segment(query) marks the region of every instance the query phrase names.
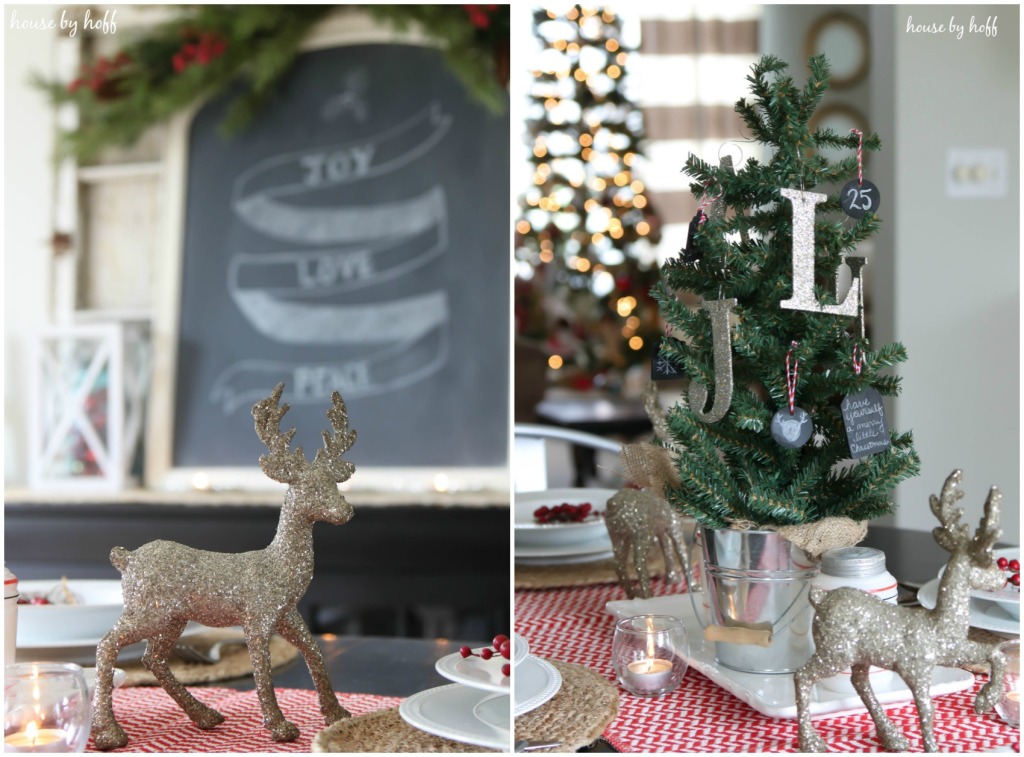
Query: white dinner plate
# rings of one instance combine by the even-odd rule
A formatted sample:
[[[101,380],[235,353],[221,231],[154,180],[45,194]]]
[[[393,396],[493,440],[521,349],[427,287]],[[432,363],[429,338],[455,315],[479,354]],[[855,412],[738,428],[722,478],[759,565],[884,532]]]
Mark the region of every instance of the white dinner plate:
[[[610,549],[577,556],[561,557],[524,557],[516,554],[515,559],[515,563],[519,565],[566,565],[581,564],[600,561],[610,559],[614,556],[614,552]]]
[[[972,598],[994,602],[1002,606],[1010,616],[1020,619],[1020,589],[1007,582],[1002,589],[995,591],[972,590],[971,594]],[[994,558],[1004,557],[1008,560],[1020,560],[1020,547],[1008,548],[993,550]],[[1011,572],[1003,574],[1008,578]]]
[[[508,732],[510,728],[510,695],[492,695],[481,700],[473,709],[473,714],[482,722],[494,728]]]
[[[684,594],[640,600],[620,600],[607,603],[606,610],[618,619],[646,614],[672,615],[684,621],[690,649],[687,658],[690,666],[758,711],[770,717],[792,719],[798,717],[792,675],[760,675],[735,671],[720,666],[715,662],[714,642],[706,642],[688,597]],[[812,716],[845,714],[866,711],[859,695],[833,692],[816,685],[813,689],[810,711]],[[974,682],[974,676],[965,670],[937,667],[933,670],[930,695],[934,697],[970,688]],[[879,702],[885,706],[911,701],[913,697],[901,678],[894,675],[889,685],[875,690]]]
[[[514,550],[515,559],[526,558],[558,558],[556,559],[588,556],[593,559],[593,555],[611,553],[612,547],[610,539],[605,531],[602,536],[588,541],[575,544],[552,546],[527,546],[516,544]]]
[[[1011,616],[1002,605],[982,599],[971,599],[970,606],[970,626],[995,632],[1020,635],[1020,620]],[[921,605],[927,609],[933,609],[936,604],[940,580],[936,578],[928,582],[918,590],[917,597]]]
[[[994,591],[987,591],[973,588],[970,593],[972,598],[992,602],[1002,606],[1008,615],[1019,620],[1020,616],[1020,588],[1012,586],[1007,580],[1001,589]],[[1020,547],[1014,547],[993,550],[994,558],[1004,557],[1008,560],[1020,558]],[[941,579],[944,573],[945,565],[939,571],[937,579]],[[1010,572],[1004,572],[1005,577],[1009,578]]]
[[[54,641],[22,645],[18,644],[16,650],[16,661],[23,662],[46,660],[61,662],[72,662],[82,665],[95,665],[96,648],[103,636],[92,638],[72,639],[61,642]],[[145,653],[145,642],[140,642],[120,649],[118,661],[137,660]],[[183,639],[212,629],[194,622],[189,622],[181,635]]]
[[[515,669],[514,692],[514,716],[518,717],[543,705],[557,694],[562,684],[562,678],[557,669],[544,659],[530,655]]]
[[[498,653],[488,661],[476,656],[464,658],[457,652],[441,658],[435,663],[435,668],[440,675],[449,680],[475,689],[500,693],[508,693],[510,688],[509,677],[502,675],[501,668],[507,661]],[[479,653],[481,648],[476,648],[474,652]]]
[[[517,633],[513,633],[512,641],[513,653],[513,667],[516,667],[525,660],[529,653],[529,644],[526,639]]]
[[[559,547],[595,541],[607,535],[603,517],[593,516],[580,523],[537,523],[533,512],[543,506],[553,507],[564,503],[575,504],[590,503],[595,513],[603,513],[608,499],[615,494],[615,490],[571,488],[516,493],[514,508],[514,534],[517,547]]]
[[[481,721],[474,713],[474,709],[485,699],[491,698],[488,693],[457,684],[450,684],[417,693],[401,702],[398,712],[404,721],[415,728],[448,739],[486,748],[511,751],[510,731],[496,728]]]
[[[114,624],[122,612],[123,604],[120,580],[85,580],[67,579],[67,587],[78,601],[75,605],[59,603],[40,605],[24,604],[18,606],[17,642],[19,646],[30,647],[57,646],[77,646],[81,641],[94,638],[98,641]],[[26,580],[19,583],[18,590],[21,597],[45,596],[58,591],[62,583],[60,578],[45,580]]]

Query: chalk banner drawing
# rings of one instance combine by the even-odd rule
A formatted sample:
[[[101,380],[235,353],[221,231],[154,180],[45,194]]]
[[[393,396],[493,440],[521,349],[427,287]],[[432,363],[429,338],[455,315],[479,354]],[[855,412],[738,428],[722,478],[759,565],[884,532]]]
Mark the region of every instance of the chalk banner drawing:
[[[286,385],[283,400],[293,406],[285,426],[319,428],[321,408],[335,389],[343,394],[360,435],[359,453],[372,465],[503,465],[507,458],[507,427],[507,265],[508,117],[492,116],[469,98],[436,51],[407,45],[362,45],[305,53],[272,104],[260,113],[253,127],[225,141],[215,129],[229,99],[211,101],[192,121],[176,402],[189,408],[175,416],[175,465],[245,464],[252,453],[247,410],[282,380]],[[211,441],[237,426],[241,431],[228,443]],[[415,433],[401,427],[408,421],[418,424]]]

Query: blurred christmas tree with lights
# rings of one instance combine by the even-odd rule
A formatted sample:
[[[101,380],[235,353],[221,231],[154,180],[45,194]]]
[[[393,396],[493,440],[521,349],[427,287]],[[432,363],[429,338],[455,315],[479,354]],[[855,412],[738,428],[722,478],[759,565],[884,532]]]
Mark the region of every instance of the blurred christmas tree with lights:
[[[614,386],[626,369],[647,360],[661,332],[658,308],[648,292],[658,276],[651,245],[659,240],[658,224],[641,181],[633,175],[643,135],[643,115],[624,93],[626,64],[631,52],[622,38],[622,21],[610,11],[576,5],[561,15],[544,9],[534,12],[533,30],[542,47],[533,68],[526,136],[533,168],[532,184],[520,199],[521,215],[516,225],[516,334],[542,343],[559,383],[577,387]]]

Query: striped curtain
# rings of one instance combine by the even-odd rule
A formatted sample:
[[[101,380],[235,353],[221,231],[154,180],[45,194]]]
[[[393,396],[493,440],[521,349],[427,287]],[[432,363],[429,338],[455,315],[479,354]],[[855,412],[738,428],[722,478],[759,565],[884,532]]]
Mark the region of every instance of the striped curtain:
[[[643,109],[647,136],[643,165],[637,166],[663,222],[662,241],[657,250],[659,262],[676,255],[685,244],[688,224],[699,204],[689,193],[689,178],[680,171],[690,151],[712,164],[729,153],[737,166],[751,157],[762,158],[758,146],[744,142],[743,123],[733,109],[735,102],[747,94],[747,76],[758,55],[758,26],[762,8],[756,5],[679,2],[675,0],[648,0],[627,6],[629,14],[635,14],[640,30],[640,52],[630,59],[631,98]]]

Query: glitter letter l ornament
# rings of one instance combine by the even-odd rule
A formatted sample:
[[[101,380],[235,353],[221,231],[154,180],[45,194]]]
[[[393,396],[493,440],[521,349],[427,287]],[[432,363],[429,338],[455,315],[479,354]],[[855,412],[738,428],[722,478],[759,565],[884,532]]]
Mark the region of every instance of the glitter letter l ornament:
[[[713,356],[715,379],[715,398],[712,407],[706,413],[704,407],[708,397],[708,390],[696,380],[691,379],[688,397],[689,407],[699,420],[706,423],[712,423],[722,419],[730,408],[733,389],[731,330],[729,319],[730,310],[738,304],[735,298],[712,301],[704,301],[701,306],[709,312],[712,328]]]
[[[910,743],[886,715],[871,688],[868,673],[871,665],[894,671],[904,680],[916,702],[925,751],[938,752],[933,721],[934,712],[929,690],[934,666],[959,667],[968,663],[991,663],[991,675],[974,700],[975,712],[980,713],[992,708],[999,696],[1005,660],[996,646],[968,640],[971,589],[994,591],[1002,586],[1005,580],[993,557],[992,548],[1002,533],[998,526],[1001,495],[995,486],[989,492],[980,524],[972,540],[968,526],[958,523],[964,512],[953,504],[964,495],[959,486],[963,474],[957,469],[947,478],[940,496],[930,496],[931,510],[943,526],[932,530],[937,543],[951,554],[940,583],[936,607],[931,610],[892,606],[870,593],[847,587],[827,591],[812,587],[809,600],[814,608],[813,635],[817,651],[794,675],[799,727],[799,747],[802,752],[824,752],[827,745],[813,727],[809,707],[813,683],[852,667],[851,681],[872,717],[884,749],[893,752],[907,752]]]
[[[321,520],[338,526],[350,520],[354,512],[336,485],[350,478],[356,467],[339,457],[355,443],[355,431],[349,430],[347,411],[341,396],[335,391],[327,414],[335,433],[323,432],[324,446],[309,464],[300,447],[288,450],[296,429],[281,434],[279,424],[289,405],[278,406],[285,385],[278,384],[271,396],[256,403],[252,410],[257,435],[270,451],[259,458],[262,471],[273,480],[288,484],[275,538],[267,549],[233,554],[209,552],[162,540],[151,542],[132,552],[117,546],[111,552],[111,563],[122,572],[124,608],[119,620],[97,647],[97,678],[92,731],[96,748],[106,750],[126,745],[129,739],[114,717],[111,694],[114,663],[120,648],[147,639],[143,662],[160,684],[199,728],[210,729],[224,721],[223,715],[194,698],[169,670],[167,659],[189,619],[212,627],[243,626],[265,724],[276,741],[292,741],[300,734],[298,728],[284,718],[274,695],[269,648],[270,637],[277,632],[303,654],[317,691],[326,725],[351,715],[337,701],[317,644],[297,610],[297,604],[306,591],[313,576],[313,523]]]
[[[859,269],[866,263],[865,259],[848,257],[847,262],[850,266],[853,276],[852,284],[843,302],[835,305],[826,305],[819,303],[814,294],[815,262],[814,249],[814,226],[815,206],[827,199],[828,195],[784,188],[779,192],[791,201],[793,210],[792,233],[792,258],[793,278],[792,297],[779,303],[782,308],[816,312],[835,315],[856,317],[860,315],[862,296],[862,280]]]

